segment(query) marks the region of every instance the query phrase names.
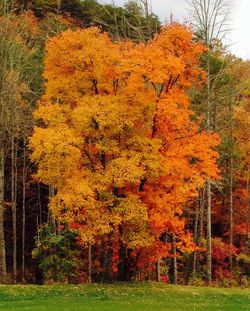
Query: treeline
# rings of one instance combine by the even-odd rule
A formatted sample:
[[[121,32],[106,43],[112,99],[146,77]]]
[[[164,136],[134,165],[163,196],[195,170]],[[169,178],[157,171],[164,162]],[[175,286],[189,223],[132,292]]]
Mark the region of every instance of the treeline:
[[[130,1],[123,7],[99,3],[95,0],[29,1],[1,1],[0,34],[0,182],[0,273],[2,282],[18,282],[41,283],[48,281],[61,281],[74,282],[128,280],[153,280],[197,284],[214,281],[224,284],[247,284],[250,265],[249,235],[250,223],[250,153],[249,62],[238,59],[223,47],[217,30],[204,28],[199,17],[192,34],[189,27],[171,23],[164,28],[152,12],[148,1]],[[215,23],[222,21],[220,13],[211,15]],[[213,1],[207,1],[213,13]]]
[[[20,1],[20,7],[28,10],[32,10],[38,18],[46,18],[51,14],[62,15],[65,17],[74,18],[76,23],[81,27],[99,26],[103,31],[107,31],[114,40],[127,39],[145,41],[151,38],[154,34],[160,30],[160,22],[158,18],[151,10],[146,1],[138,4],[136,1],[130,1],[125,4],[124,7],[120,7],[110,4],[101,4],[95,0],[86,0],[82,1],[76,0],[71,1],[67,0],[52,0],[48,1],[44,0],[36,1]]]

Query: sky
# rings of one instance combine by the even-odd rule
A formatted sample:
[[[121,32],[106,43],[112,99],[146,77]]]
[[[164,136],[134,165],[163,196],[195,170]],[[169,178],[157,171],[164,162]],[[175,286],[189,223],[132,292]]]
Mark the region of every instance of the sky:
[[[241,57],[244,59],[250,59],[250,0],[232,0],[232,6],[231,23],[230,28],[232,28],[229,45],[232,52],[239,57]],[[175,20],[182,22],[185,20],[188,20],[188,7],[185,0],[151,0],[152,4],[152,8],[153,12],[157,14],[163,23],[168,20],[171,14],[173,14]],[[108,2],[114,2],[118,5],[122,5],[128,1],[124,0],[100,0],[101,3]]]

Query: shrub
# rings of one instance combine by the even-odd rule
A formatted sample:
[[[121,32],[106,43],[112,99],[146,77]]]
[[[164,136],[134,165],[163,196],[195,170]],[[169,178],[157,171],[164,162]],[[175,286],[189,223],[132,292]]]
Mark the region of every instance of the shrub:
[[[78,273],[81,267],[80,254],[80,248],[77,243],[77,233],[66,228],[57,234],[53,228],[47,225],[45,225],[40,228],[38,236],[36,236],[36,247],[32,253],[33,258],[37,260],[39,264],[39,267],[43,272],[44,277],[46,281],[63,282],[70,282],[68,283],[76,282],[78,278]]]

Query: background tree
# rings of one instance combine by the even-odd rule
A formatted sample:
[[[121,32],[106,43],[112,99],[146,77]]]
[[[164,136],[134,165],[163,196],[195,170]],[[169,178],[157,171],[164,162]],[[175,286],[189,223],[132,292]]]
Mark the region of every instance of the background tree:
[[[227,32],[228,32],[229,12],[229,2],[226,0],[207,0],[203,1],[199,0],[191,0],[188,1],[193,19],[194,30],[195,30],[198,36],[204,43],[207,47],[207,52],[204,61],[204,67],[207,73],[206,93],[205,97],[206,103],[206,109],[205,113],[206,127],[208,130],[212,130],[214,126],[212,116],[215,101],[213,101],[213,91],[216,87],[218,78],[223,71],[223,63],[218,73],[214,77],[211,73],[211,52],[215,43],[224,39]],[[209,179],[206,186],[207,190],[207,276],[208,282],[211,282],[212,274],[212,232],[211,221],[212,201],[211,182]]]

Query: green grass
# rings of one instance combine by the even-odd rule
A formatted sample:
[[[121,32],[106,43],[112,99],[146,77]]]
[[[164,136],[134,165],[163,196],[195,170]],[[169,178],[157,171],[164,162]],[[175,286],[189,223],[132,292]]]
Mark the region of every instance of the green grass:
[[[100,285],[84,285],[80,286],[68,285],[38,286],[0,286],[0,311],[7,311],[13,310],[44,311],[106,311],[188,311],[231,311],[250,310],[250,289],[235,288],[231,289],[207,288],[173,286],[154,283],[146,283],[142,284],[130,283],[128,284]]]

